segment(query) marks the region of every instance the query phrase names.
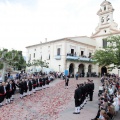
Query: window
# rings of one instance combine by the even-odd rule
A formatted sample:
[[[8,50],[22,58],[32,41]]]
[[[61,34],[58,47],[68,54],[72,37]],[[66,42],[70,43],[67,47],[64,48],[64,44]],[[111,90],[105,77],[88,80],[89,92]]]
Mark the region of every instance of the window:
[[[36,51],[36,49],[33,50]]]
[[[42,54],[41,56],[41,61],[42,59]]]
[[[89,53],[89,59],[91,57],[92,53]]]
[[[71,54],[74,55],[74,49],[71,49]]]
[[[106,48],[107,46],[107,42],[104,38],[103,40],[103,48]]]
[[[31,54],[29,54],[29,60],[31,60]]]
[[[104,6],[104,12],[106,10],[106,6]]]
[[[61,52],[59,47],[58,49],[57,47],[57,55],[60,55],[60,51]]]
[[[84,54],[84,51],[81,51],[81,56],[85,55]]]
[[[105,33],[108,31],[104,30]]]
[[[49,61],[50,59],[50,53],[49,55]]]
[[[34,59],[35,57],[35,52],[33,55]]]

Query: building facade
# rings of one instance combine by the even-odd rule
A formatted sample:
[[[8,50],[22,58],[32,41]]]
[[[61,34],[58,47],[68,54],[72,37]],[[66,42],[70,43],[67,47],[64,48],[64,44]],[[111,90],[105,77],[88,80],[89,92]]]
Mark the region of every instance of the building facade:
[[[106,67],[104,66],[103,66],[99,68],[97,64],[95,65],[91,59],[91,55],[94,54],[95,50],[103,48],[106,44],[106,42],[102,39],[112,35],[120,35],[120,30],[118,30],[118,26],[117,23],[114,22],[113,15],[114,9],[111,3],[105,0],[101,3],[100,8],[100,9],[97,13],[97,14],[99,17],[99,21],[98,25],[95,30],[95,33],[90,37],[83,36],[77,37],[70,37],[56,40],[42,43],[39,44],[26,47],[27,49],[27,62],[29,61],[31,62],[38,59],[44,61],[49,64],[49,68],[52,68],[52,70],[60,72],[64,72],[64,70],[68,70],[69,72],[69,74],[74,74],[77,72],[84,74],[85,77],[88,72],[90,75],[94,72],[102,74],[108,72]],[[31,69],[34,71],[39,71],[38,68],[33,68],[33,66],[26,69]],[[118,70],[116,69],[110,72],[113,73],[118,74]]]
[[[34,60],[38,60],[38,59],[46,62],[47,63],[48,63],[49,68],[51,68],[55,71],[60,72],[64,72],[64,70],[68,70],[69,72],[69,74],[73,74],[74,75],[77,71],[85,76],[89,71],[90,76],[92,72],[97,72],[98,74],[98,66],[97,68],[95,64],[94,66],[92,59],[91,61],[91,56],[95,51],[96,47],[96,43],[95,40],[85,36],[81,36],[79,37],[70,37],[57,40],[41,43],[39,44],[26,47],[27,49],[27,61],[31,62]],[[34,72],[39,70],[37,66],[35,70],[33,67],[33,66],[26,68],[30,70],[32,69]]]

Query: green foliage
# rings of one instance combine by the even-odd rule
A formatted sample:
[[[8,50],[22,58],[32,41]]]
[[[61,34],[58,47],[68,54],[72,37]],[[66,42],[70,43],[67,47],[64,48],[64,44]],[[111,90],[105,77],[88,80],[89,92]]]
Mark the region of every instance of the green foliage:
[[[29,68],[31,66],[36,66],[47,67],[48,69],[48,66],[49,68],[48,63],[44,62],[41,60],[34,60],[33,59],[32,64],[29,60],[28,63],[26,64]]]
[[[114,65],[110,67],[107,67],[112,70],[114,68],[119,68],[120,66],[120,36],[111,36],[104,39],[105,40],[107,41],[107,47],[100,50],[96,50],[96,51],[93,57],[93,60],[95,60],[95,63],[99,63],[99,66],[107,66]]]
[[[9,51],[6,49],[2,49],[4,50],[0,50],[0,59],[1,57],[0,61],[1,61],[0,65],[0,69],[2,69],[3,65],[3,62],[5,62],[9,65],[20,70],[21,70],[21,69],[26,67],[26,62],[23,57],[22,55],[22,51],[13,50]]]

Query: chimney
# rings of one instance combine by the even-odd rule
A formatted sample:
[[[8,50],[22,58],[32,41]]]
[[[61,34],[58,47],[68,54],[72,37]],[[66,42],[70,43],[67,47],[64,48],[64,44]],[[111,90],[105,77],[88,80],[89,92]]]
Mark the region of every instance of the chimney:
[[[45,38],[45,42],[47,42],[47,38]]]

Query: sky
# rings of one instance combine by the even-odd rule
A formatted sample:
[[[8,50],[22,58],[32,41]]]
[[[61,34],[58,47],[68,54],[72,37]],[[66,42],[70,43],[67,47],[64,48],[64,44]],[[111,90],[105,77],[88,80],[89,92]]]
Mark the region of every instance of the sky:
[[[26,55],[26,48],[24,47],[35,44],[39,44],[41,42],[45,42],[46,37],[48,41],[54,40],[66,37],[83,36],[91,36],[92,33],[94,33],[99,21],[99,17],[97,16],[97,12],[100,8],[100,4],[105,0],[0,0],[0,49],[4,48],[22,50],[24,55]],[[115,10],[114,13],[114,20],[119,24],[118,29],[120,26],[120,0],[109,0],[112,4]]]

